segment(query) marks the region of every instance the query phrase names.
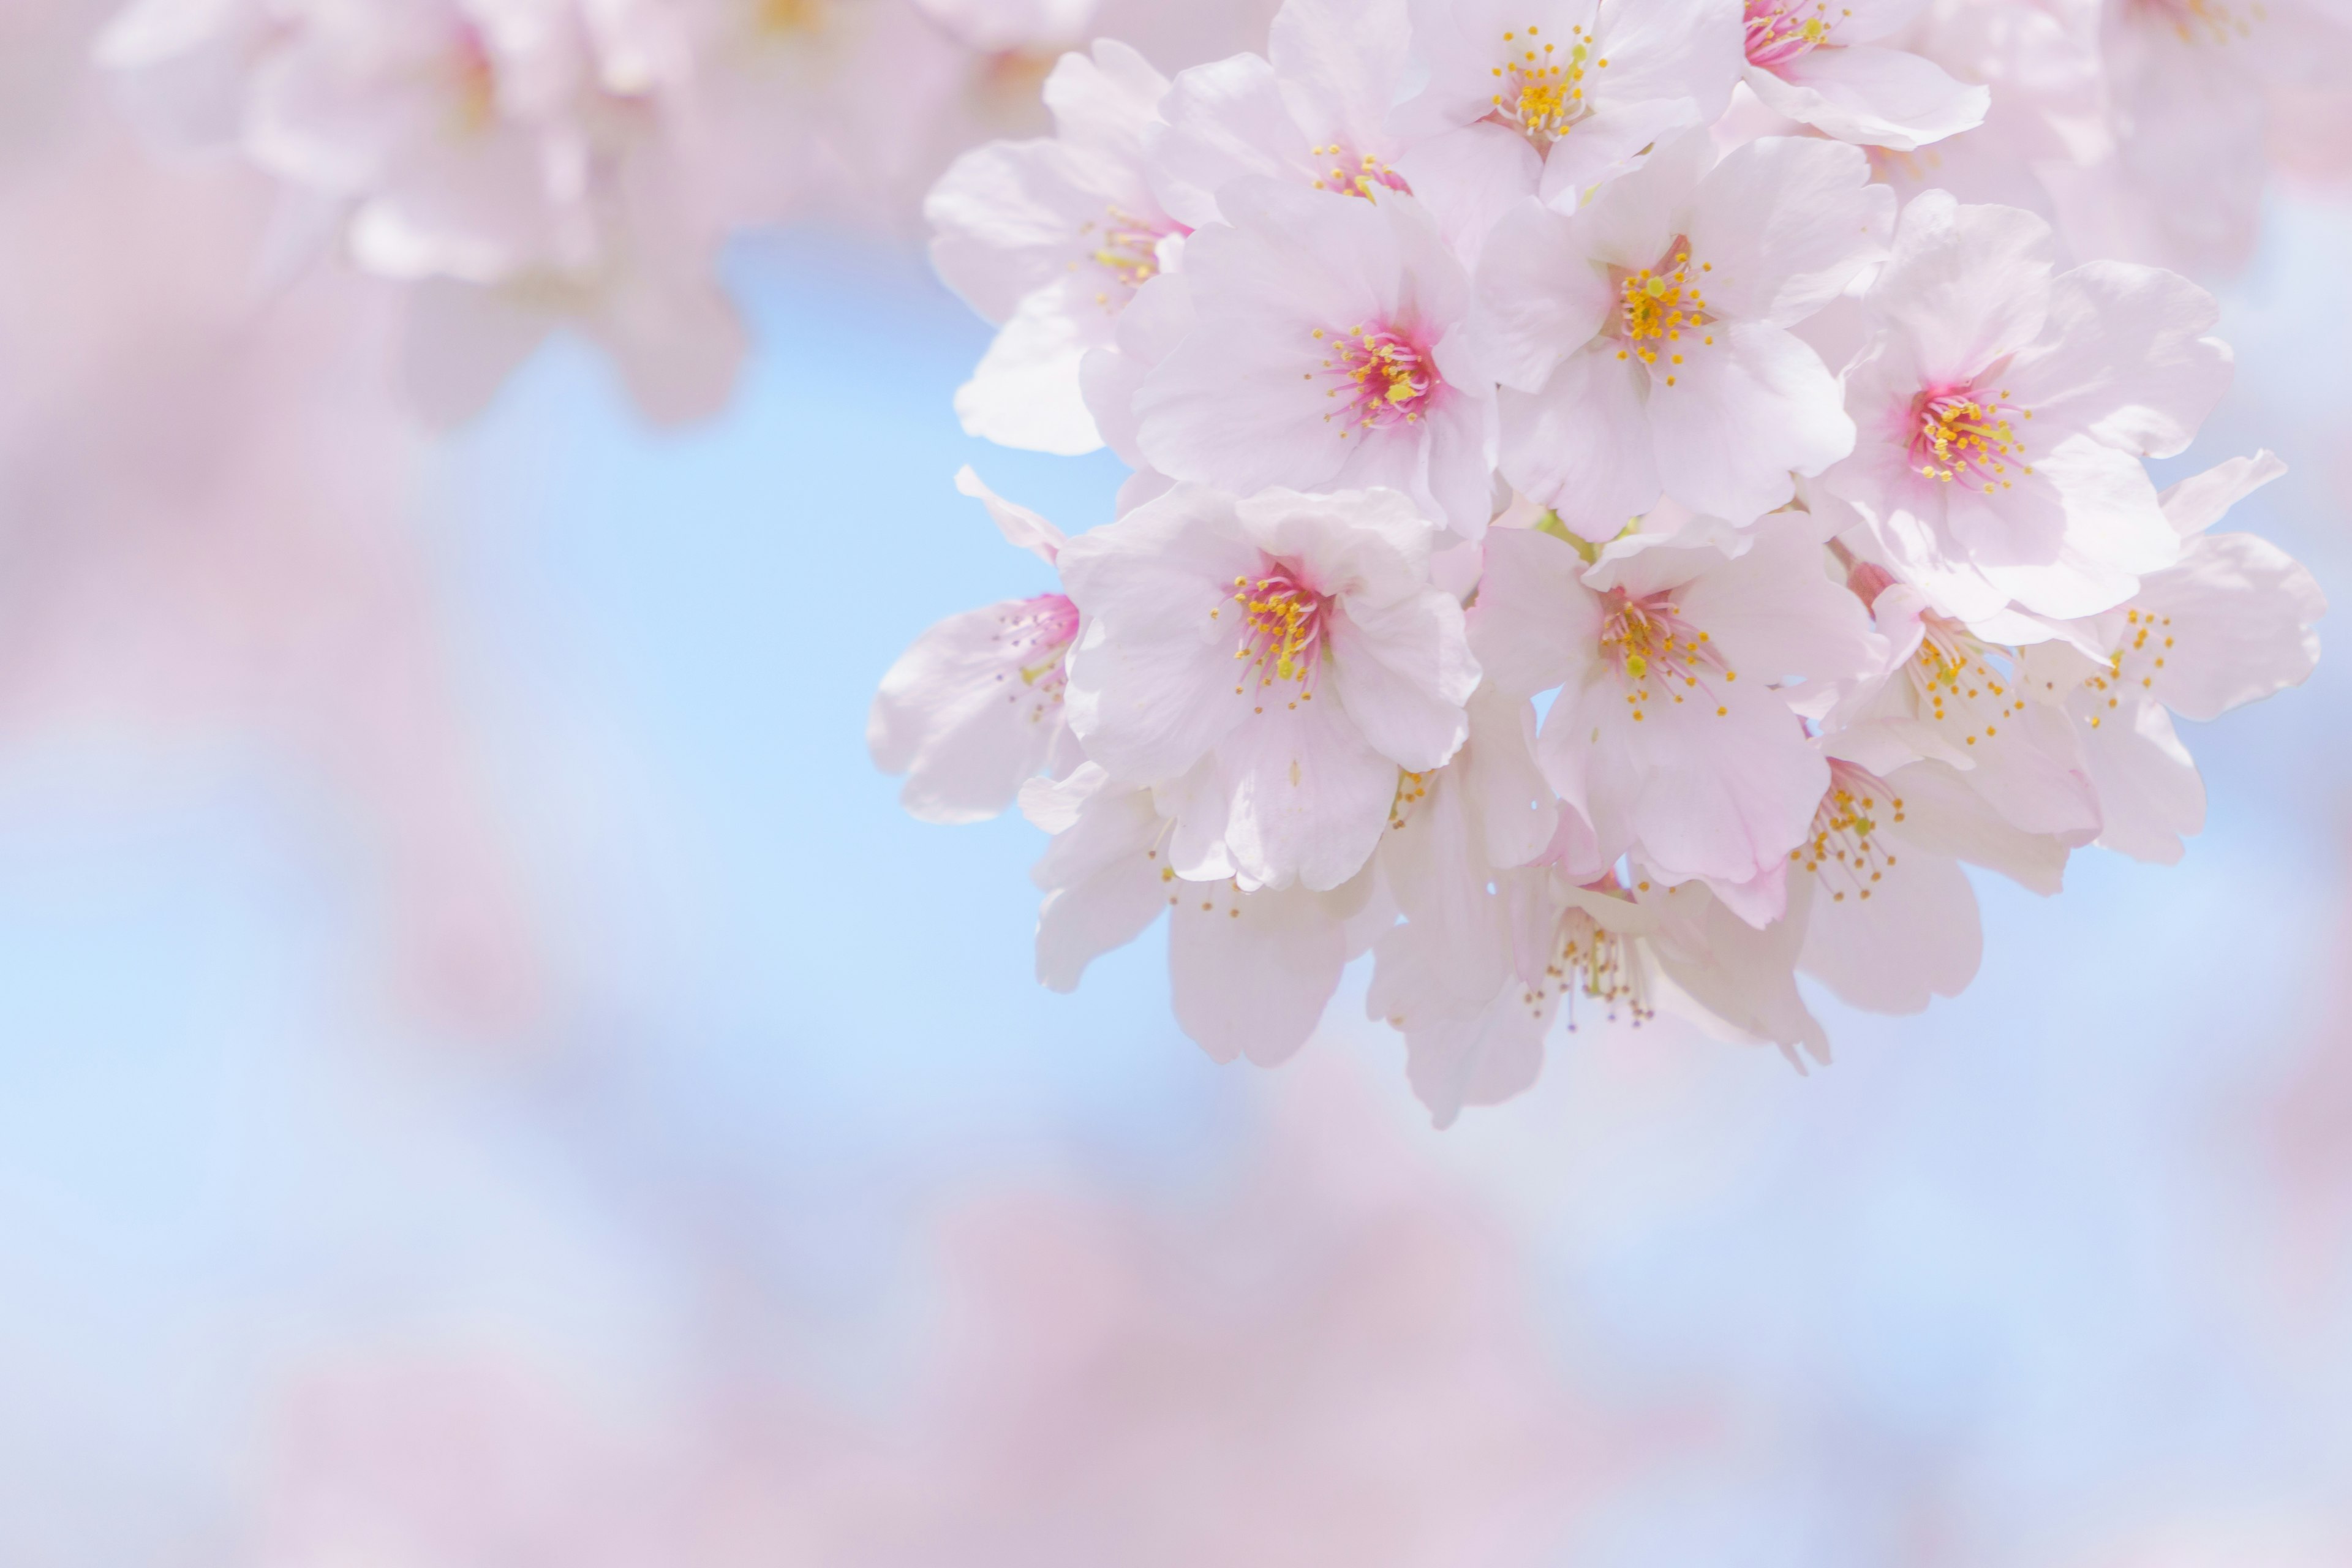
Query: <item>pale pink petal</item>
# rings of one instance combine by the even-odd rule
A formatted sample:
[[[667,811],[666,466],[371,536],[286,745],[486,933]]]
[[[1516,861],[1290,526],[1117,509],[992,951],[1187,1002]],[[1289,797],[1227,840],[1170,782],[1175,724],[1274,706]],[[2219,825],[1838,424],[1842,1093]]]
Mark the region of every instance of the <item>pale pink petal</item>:
[[[1347,957],[1344,928],[1326,912],[1317,896],[1298,890],[1238,893],[1229,887],[1182,885],[1171,911],[1170,965],[1172,1003],[1179,1026],[1216,1061],[1245,1058],[1261,1067],[1276,1066],[1297,1053],[1313,1033],[1339,983]]]
[[[1982,124],[1991,99],[1988,88],[1960,83],[1932,60],[1907,51],[1857,42],[1841,47],[1815,48],[1770,72],[1750,65],[1745,79],[1767,107],[1842,141],[1910,152]]]

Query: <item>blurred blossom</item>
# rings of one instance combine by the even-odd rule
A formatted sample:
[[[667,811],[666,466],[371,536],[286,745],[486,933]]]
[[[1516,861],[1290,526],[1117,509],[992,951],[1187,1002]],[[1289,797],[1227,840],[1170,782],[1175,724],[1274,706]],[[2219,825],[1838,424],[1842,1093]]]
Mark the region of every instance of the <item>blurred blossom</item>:
[[[387,393],[388,301],[349,279],[323,274],[276,293],[262,290],[252,267],[270,225],[268,192],[237,169],[160,167],[109,111],[99,82],[72,71],[80,33],[60,8],[46,34],[52,67],[76,83],[0,162],[0,225],[39,241],[0,246],[0,520],[7,566],[0,643],[0,721],[16,747],[113,734],[173,767],[256,742],[324,780],[362,824],[394,910],[396,983],[426,1011],[474,1025],[512,1026],[530,1003],[530,947],[451,680],[429,562],[411,524],[424,452]]]

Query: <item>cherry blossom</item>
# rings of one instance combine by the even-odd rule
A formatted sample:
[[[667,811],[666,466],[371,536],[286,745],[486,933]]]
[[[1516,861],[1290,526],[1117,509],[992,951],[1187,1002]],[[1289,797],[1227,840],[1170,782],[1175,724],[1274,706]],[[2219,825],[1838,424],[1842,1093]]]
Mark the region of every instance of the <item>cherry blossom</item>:
[[[1906,208],[1890,259],[1865,299],[1874,336],[1848,375],[1848,405],[1860,434],[1853,455],[1823,477],[1821,488],[1859,519],[1857,545],[1918,586],[1939,613],[1971,622],[1996,615],[2009,603],[2060,618],[2097,613],[2129,596],[2137,575],[2172,563],[2180,549],[2141,459],[2180,452],[2230,383],[2229,350],[2207,334],[2218,313],[2210,295],[2176,275],[2116,262],[2090,263],[2060,275],[2049,226],[2018,209],[1965,206],[1930,191]]]
[[[1489,675],[1504,690],[1527,695],[1559,688],[1537,745],[1546,779],[1591,835],[1566,857],[1570,873],[1591,879],[1630,853],[1672,882],[1701,878],[1730,889],[1774,876],[1804,836],[1828,784],[1828,768],[1790,702],[1799,691],[1777,684],[1795,677],[1831,684],[1868,675],[1884,658],[1859,602],[1827,574],[1819,546],[1793,519],[1764,531],[1736,556],[1710,542],[1681,543],[1675,534],[1637,534],[1595,552],[1534,530],[1496,529],[1487,539],[1487,570],[1473,620],[1473,645]]]
[[[1330,890],[1356,876],[1381,840],[1402,772],[1431,770],[1450,760],[1467,736],[1464,706],[1478,681],[1457,600],[1429,584],[1426,566],[1435,531],[1401,494],[1376,491],[1313,496],[1277,489],[1241,501],[1190,485],[1067,543],[1060,556],[1067,593],[1093,625],[1069,659],[1069,722],[1090,757],[1119,777],[1157,789],[1177,821],[1168,854],[1180,877],[1238,875],[1253,885]]]
[[[1682,127],[1703,126],[1721,113],[1741,70],[1739,24],[1733,0],[1412,0],[1412,49],[1425,77],[1420,92],[1396,110],[1395,122],[1418,134],[1450,132],[1465,140],[1492,126],[1514,133],[1543,157],[1538,195],[1570,212],[1594,188],[1639,164],[1648,149]]]
[[[1813,349],[1789,330],[1833,299],[1881,251],[1893,205],[1858,151],[1826,142],[1772,137],[1745,144],[1716,163],[1705,132],[1692,132],[1654,153],[1642,171],[1611,185],[1573,219],[1527,203],[1499,225],[1480,268],[1479,291],[1489,362],[1502,384],[1502,470],[1519,489],[1554,510],[1579,534],[1605,541],[1666,495],[1695,510],[1744,524],[1791,500],[1794,473],[1816,474],[1851,451],[1854,437],[1835,379]]]
[[[1424,205],[1401,191],[1370,201],[1256,177],[1231,183],[1219,195],[1226,222],[1198,230],[1185,244],[1181,276],[1191,322],[1171,353],[1144,374],[1132,398],[1139,447],[1152,467],[1170,477],[1244,494],[1271,487],[1318,489],[1393,489],[1410,497],[1428,515],[1468,538],[1482,531],[1492,511],[1495,398],[1493,379],[1470,349],[1468,278]]]
[[[1054,139],[993,143],[964,155],[932,190],[925,210],[935,232],[932,258],[941,276],[1000,329],[997,340],[957,402],[969,432],[1014,447],[1076,456],[1103,443],[1083,398],[1080,365],[1087,352],[1108,345],[1119,311],[1162,268],[1161,247],[1186,231],[1159,205],[1145,177],[1144,142],[1169,83],[1136,52],[1106,40],[1090,55],[1065,55],[1045,85],[1045,101],[1058,126]]]
[[[882,772],[908,775],[901,803],[919,819],[950,823],[983,820],[1005,810],[1025,781],[1042,771],[1066,775],[1080,763],[1064,718],[1067,656],[1081,629],[1080,614],[1066,595],[1050,593],[1000,603],[952,616],[927,631],[883,679],[869,721],[868,747]],[[958,478],[959,489],[982,503],[1008,542],[1053,565],[1065,541],[1061,531],[1040,515],[998,498],[968,468]]]
[[[2173,715],[2202,721],[2303,681],[2316,665],[2319,641],[2311,627],[2326,611],[2325,597],[2306,569],[2254,535],[2207,531],[2235,500],[2285,471],[2284,464],[2267,453],[2223,466],[2166,492],[2166,513],[2185,540],[2180,563],[2147,576],[2132,600],[2027,651],[2029,676],[2063,691],[2065,710],[2074,721],[2105,813],[2099,845],[2143,859],[2171,864],[2183,855],[2182,838],[2202,829],[2205,806],[2204,786],[2172,723]]]

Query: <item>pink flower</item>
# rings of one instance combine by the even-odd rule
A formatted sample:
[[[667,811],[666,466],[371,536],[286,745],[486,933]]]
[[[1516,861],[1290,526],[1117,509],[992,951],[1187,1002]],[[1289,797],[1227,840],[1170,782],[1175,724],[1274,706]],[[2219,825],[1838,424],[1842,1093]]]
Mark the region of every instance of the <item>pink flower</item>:
[[[1590,837],[1564,853],[1571,878],[1590,881],[1629,854],[1670,882],[1704,878],[1727,891],[1777,876],[1804,837],[1829,781],[1827,766],[1779,681],[1802,677],[1824,690],[1876,669],[1884,657],[1858,601],[1828,575],[1821,551],[1797,518],[1762,527],[1736,556],[1712,544],[1639,533],[1595,552],[1538,531],[1496,528],[1486,540],[1487,570],[1472,619],[1473,645],[1490,677],[1506,692],[1527,696],[1559,688],[1537,745],[1546,778]],[[1770,890],[1758,921],[1778,911]]]
[[[969,433],[1011,446],[1072,456],[1104,444],[1082,395],[1080,364],[1087,352],[1109,344],[1118,317],[1139,289],[1162,269],[1162,245],[1185,232],[1160,205],[1146,180],[1144,143],[1169,83],[1134,51],[1106,40],[1089,55],[1066,55],[1045,83],[1045,101],[1057,124],[1055,138],[985,145],[958,161],[932,191],[924,209],[935,233],[930,254],[942,278],[1002,330],[974,377],[958,395],[958,410]]]
[[[1154,787],[1178,824],[1170,852],[1178,876],[1211,879],[1237,874],[1252,885],[1332,889],[1356,876],[1379,843],[1402,771],[1428,771],[1452,758],[1467,734],[1464,707],[1478,680],[1458,601],[1428,583],[1433,528],[1403,496],[1380,491],[1317,496],[1273,490],[1241,502],[1188,485],[1066,545],[1060,562],[1069,595],[1093,624],[1070,660],[1069,720],[1089,756],[1124,783]]]
[[[2008,604],[2062,618],[2098,613],[2129,597],[2137,575],[2170,564],[2180,550],[2141,460],[2181,451],[2230,382],[2230,351],[2207,334],[2217,314],[2210,296],[2175,275],[2120,263],[2091,263],[2053,278],[2055,247],[2047,224],[2017,209],[1965,206],[1930,191],[1906,209],[1890,261],[1866,300],[1875,335],[1848,375],[1848,407],[1861,434],[1853,456],[1822,477],[1822,490],[1853,510],[1855,546],[1918,588],[1938,613],[1973,623],[1996,615]]]
[[[2004,822],[2027,834],[2053,836],[2069,847],[2088,844],[2098,836],[2102,806],[2078,742],[2066,723],[2054,686],[2030,679],[2016,647],[1995,643],[1930,610],[1917,589],[1888,582],[1884,573],[1866,566],[1857,576],[1857,590],[1867,595],[1889,655],[1883,675],[1849,689],[1824,721],[1825,744],[1836,754],[1885,779],[1914,761],[1933,761],[1961,771],[1966,783]]]
[[[1423,206],[1410,195],[1385,190],[1378,202],[1253,178],[1229,184],[1219,196],[1227,222],[1199,230],[1186,244],[1181,280],[1191,323],[1171,353],[1143,376],[1133,398],[1138,444],[1152,466],[1168,476],[1244,494],[1272,487],[1322,490],[1392,489],[1465,537],[1475,537],[1492,513],[1494,382],[1468,350],[1469,282]]]
[[[1731,1043],[1774,1045],[1801,1068],[1801,1050],[1827,1061],[1827,1037],[1801,998],[1793,976],[1802,928],[1783,921],[1758,931],[1696,884],[1664,887],[1637,868],[1630,887],[1612,872],[1584,886],[1550,866],[1496,876],[1496,903],[1509,927],[1500,984],[1467,1005],[1427,983],[1427,921],[1412,921],[1383,938],[1370,1006],[1405,1036],[1412,1085],[1440,1129],[1453,1124],[1465,1106],[1498,1104],[1531,1089],[1541,1069],[1546,1041],[1562,1017],[1573,1033],[1580,1007],[1587,1021],[1626,1022],[1637,1028],[1667,1012]]]
[[[1826,304],[1882,250],[1894,204],[1853,148],[1782,137],[1749,142],[1716,163],[1706,133],[1691,132],[1654,153],[1643,169],[1607,187],[1573,219],[1527,203],[1504,221],[1487,245],[1479,275],[1482,345],[1502,384],[1502,471],[1517,488],[1585,537],[1605,541],[1666,496],[1694,510],[1743,525],[1791,500],[1794,472],[1815,475],[1851,451],[1854,437],[1836,382],[1815,351],[1790,330]]]
[[[1288,0],[1273,22],[1265,57],[1245,53],[1180,74],[1162,110],[1167,124],[1154,142],[1150,171],[1167,208],[1194,228],[1220,220],[1219,193],[1234,180],[1253,175],[1372,200],[1399,190],[1416,195],[1428,205],[1449,245],[1465,263],[1472,263],[1497,216],[1536,188],[1541,159],[1521,136],[1497,126],[1482,125],[1465,134],[1411,135],[1391,126],[1390,110],[1412,77],[1407,0]]]
[[[2183,855],[2182,837],[2202,830],[2205,803],[2202,781],[2172,724],[2173,713],[2200,722],[2304,681],[2316,665],[2320,645],[2312,626],[2326,612],[2326,599],[2308,572],[2274,546],[2250,534],[2207,532],[2236,500],[2286,471],[2275,458],[2264,453],[2233,461],[2167,491],[2165,510],[2185,542],[2179,564],[2147,575],[2128,604],[2063,628],[2057,637],[2026,650],[2024,667],[2032,678],[2056,690],[2075,727],[2104,808],[2100,845],[2144,860],[2170,864]]]
[[[1063,715],[1067,654],[1080,633],[1080,615],[1066,595],[1051,593],[993,605],[950,617],[926,632],[885,676],[872,707],[867,741],[877,766],[886,773],[908,775],[901,804],[920,820],[949,823],[985,820],[1004,811],[1025,781],[1044,770],[1063,777],[1080,762]],[[968,467],[957,478],[960,491],[982,502],[1009,542],[1053,564],[1065,538],[1046,519],[994,496]]]

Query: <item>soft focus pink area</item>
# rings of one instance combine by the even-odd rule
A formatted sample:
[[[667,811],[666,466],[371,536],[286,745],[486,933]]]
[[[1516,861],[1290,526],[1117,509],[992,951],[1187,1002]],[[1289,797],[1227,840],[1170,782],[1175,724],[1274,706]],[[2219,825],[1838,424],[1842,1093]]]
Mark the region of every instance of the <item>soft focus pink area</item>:
[[[503,849],[479,793],[467,719],[456,707],[430,569],[410,525],[425,450],[387,386],[389,297],[358,278],[324,271],[274,289],[255,269],[268,242],[272,202],[259,181],[219,161],[158,161],[108,108],[101,83],[78,65],[88,28],[56,17],[37,38],[38,56],[59,86],[47,116],[12,136],[0,166],[0,226],[39,240],[0,249],[0,506],[5,516],[6,617],[0,628],[0,720],[16,748],[80,743],[123,748],[152,787],[248,747],[335,792],[366,841],[388,900],[394,983],[412,1005],[457,1027],[511,1027],[533,1006],[533,962]]]
[[[1544,1342],[1523,1255],[1469,1191],[1421,1161],[1346,1073],[1328,1063],[1285,1080],[1262,1138],[1204,1194],[1118,1199],[1068,1182],[1005,1182],[942,1211],[919,1266],[935,1278],[933,1304],[896,1357],[889,1392],[861,1411],[721,1363],[687,1380],[656,1410],[600,1406],[588,1368],[545,1366],[532,1354],[387,1357],[300,1376],[271,1431],[263,1563],[605,1563],[1076,1564],[1543,1563],[1595,1502],[1716,1440],[1700,1401],[1613,1412],[1576,1390]]]

